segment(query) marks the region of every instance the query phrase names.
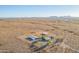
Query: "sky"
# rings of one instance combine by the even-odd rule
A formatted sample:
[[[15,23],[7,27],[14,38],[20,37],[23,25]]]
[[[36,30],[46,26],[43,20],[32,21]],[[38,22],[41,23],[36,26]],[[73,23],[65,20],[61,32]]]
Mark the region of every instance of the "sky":
[[[79,5],[0,5],[0,17],[43,17],[56,16],[70,16],[79,17]]]

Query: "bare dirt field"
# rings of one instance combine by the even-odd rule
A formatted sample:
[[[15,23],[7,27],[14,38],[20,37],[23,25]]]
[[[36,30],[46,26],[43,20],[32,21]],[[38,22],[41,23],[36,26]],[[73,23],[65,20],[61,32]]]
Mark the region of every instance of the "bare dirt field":
[[[23,41],[18,39],[19,36],[24,35],[33,34],[37,32],[44,32],[42,31],[48,32],[55,37],[56,36],[58,36],[62,38],[63,40],[63,42],[58,46],[56,46],[46,50],[47,51],[42,51],[40,52],[45,52],[52,53],[50,52],[61,53],[65,53],[63,52],[68,53],[70,53],[79,52],[79,27],[78,20],[76,24],[76,22],[69,22],[61,20],[30,20],[26,19],[28,20],[0,20],[0,52],[4,52],[19,53],[23,53],[21,52],[25,53],[23,52],[31,53],[31,49],[29,48],[29,44],[26,43],[28,42]],[[38,35],[37,33],[36,35]]]

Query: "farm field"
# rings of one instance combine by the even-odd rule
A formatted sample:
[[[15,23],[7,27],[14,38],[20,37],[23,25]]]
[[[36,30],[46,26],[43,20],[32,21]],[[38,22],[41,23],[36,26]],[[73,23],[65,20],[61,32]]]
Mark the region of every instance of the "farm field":
[[[72,53],[77,52],[78,54],[79,50],[79,23],[78,23],[79,21],[71,22],[74,20],[67,22],[69,21],[59,20],[54,20],[44,19],[44,20],[40,18],[41,19],[32,19],[28,20],[26,17],[26,19],[22,20],[24,19],[16,20],[18,19],[14,20],[9,20],[3,19],[5,20],[0,20],[0,52],[9,53],[7,52],[14,53],[32,53],[31,49],[29,47],[29,43],[28,45],[26,41],[23,41],[17,38],[22,35],[31,35],[29,34],[40,35],[37,33],[42,32],[47,32],[51,35],[55,37],[58,36],[62,38],[63,40],[63,41],[60,45],[52,47],[52,48],[45,49],[44,52],[42,49],[41,52],[46,53],[46,52],[49,53]]]

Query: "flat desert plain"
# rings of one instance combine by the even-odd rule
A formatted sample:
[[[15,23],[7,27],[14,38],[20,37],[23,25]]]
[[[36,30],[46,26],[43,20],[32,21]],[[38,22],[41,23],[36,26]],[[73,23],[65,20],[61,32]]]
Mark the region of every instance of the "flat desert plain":
[[[47,49],[44,51],[41,50],[41,52],[54,53],[72,53],[77,52],[78,54],[79,50],[79,25],[78,21],[73,22],[75,21],[70,22],[62,20],[46,20],[48,19],[44,20],[46,19],[42,20],[40,19],[38,20],[34,19],[30,20],[32,19],[28,20],[29,19],[24,20],[26,19],[22,20],[24,19],[16,20],[18,19],[14,20],[8,20],[4,19],[6,20],[0,20],[0,52],[5,53],[9,53],[7,52],[14,53],[32,53],[31,49],[29,48],[29,44],[26,43],[28,42],[20,40],[18,37],[23,35],[27,35],[31,34],[38,35],[39,32],[48,32],[50,36],[51,35],[55,37],[56,36],[57,36],[61,37],[63,40],[63,41],[60,45],[52,47],[52,48]]]

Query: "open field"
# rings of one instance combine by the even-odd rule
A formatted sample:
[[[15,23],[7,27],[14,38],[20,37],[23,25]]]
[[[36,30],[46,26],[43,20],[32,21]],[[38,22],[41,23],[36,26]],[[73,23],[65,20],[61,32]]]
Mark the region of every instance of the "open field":
[[[48,19],[44,20],[40,20],[42,19],[36,20],[37,19],[33,20],[35,19],[30,20],[26,19],[28,20],[23,19],[25,20],[19,19],[21,20],[0,20],[0,52],[16,52],[14,53],[19,52],[26,52],[30,53],[31,52],[31,48],[30,50],[28,43],[27,45],[27,42],[23,41],[18,39],[18,37],[25,34],[25,35],[32,34],[39,35],[35,32],[44,32],[42,31],[48,32],[55,37],[56,36],[58,36],[62,38],[63,40],[63,42],[58,46],[56,46],[46,50],[47,51],[40,51],[43,52],[49,52],[47,53],[51,52],[55,52],[57,53],[57,52],[61,53],[61,52],[63,53],[64,52],[68,53],[67,52],[71,53],[69,52],[79,52],[79,24],[77,20],[77,24],[75,20],[75,22],[71,22],[60,20],[46,20]]]

